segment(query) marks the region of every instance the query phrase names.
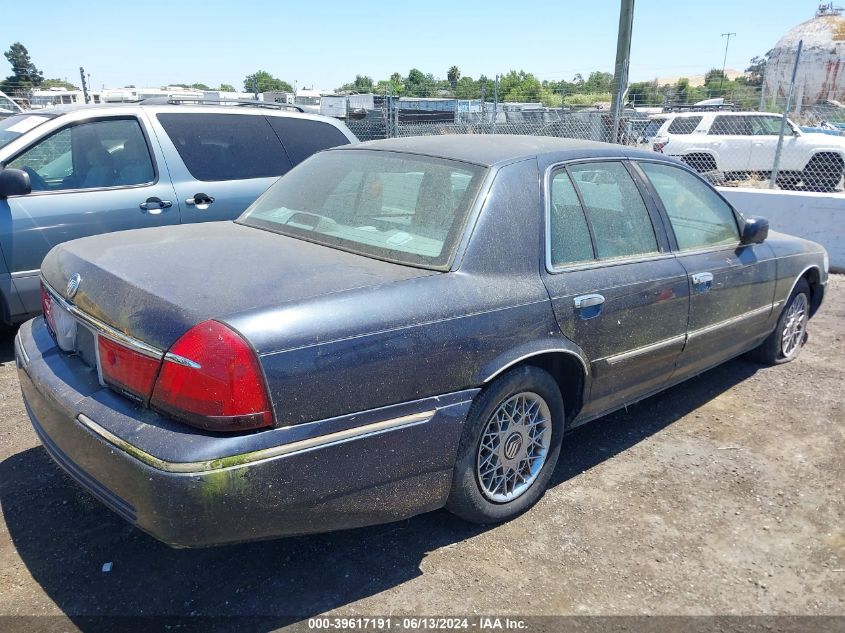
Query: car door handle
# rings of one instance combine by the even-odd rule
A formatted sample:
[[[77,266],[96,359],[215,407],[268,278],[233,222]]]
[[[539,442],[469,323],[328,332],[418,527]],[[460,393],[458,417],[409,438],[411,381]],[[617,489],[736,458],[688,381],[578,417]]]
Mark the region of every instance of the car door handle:
[[[208,195],[204,193],[197,193],[191,198],[186,199],[185,201],[187,205],[195,206],[199,207],[206,208],[215,201],[215,198]]]
[[[582,320],[586,320],[594,318],[600,315],[602,310],[602,306],[606,299],[601,294],[588,294],[574,297],[574,305],[576,310]]]
[[[165,209],[172,207],[172,201],[162,200],[157,197],[151,197],[139,205],[139,208],[144,212],[148,212],[152,215],[158,215]]]
[[[707,292],[711,289],[713,278],[713,274],[709,272],[702,272],[700,273],[696,273],[691,276],[693,286],[696,293],[703,293]]]

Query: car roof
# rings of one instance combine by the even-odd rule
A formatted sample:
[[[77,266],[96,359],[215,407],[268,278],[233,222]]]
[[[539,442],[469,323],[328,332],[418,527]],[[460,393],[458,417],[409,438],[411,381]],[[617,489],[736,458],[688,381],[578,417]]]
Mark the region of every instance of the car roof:
[[[659,154],[635,149],[621,145],[578,139],[500,134],[492,135],[455,134],[423,136],[368,141],[352,146],[342,146],[329,151],[370,150],[388,151],[429,156],[460,161],[489,167],[531,158],[546,158],[562,161],[597,157],[620,158],[662,158]]]
[[[171,110],[175,112],[198,108],[204,111],[219,113],[248,112],[259,112],[273,116],[290,116],[308,118],[338,120],[333,118],[311,113],[298,112],[292,109],[278,108],[272,102],[261,105],[240,105],[233,103],[228,105],[221,103],[194,103],[190,102],[178,103],[170,103],[163,101],[147,100],[145,101],[104,103],[94,104],[71,104],[59,105],[17,113],[22,114],[40,115],[54,117],[66,114],[89,110],[94,112],[114,108],[133,108],[152,109],[156,111]]]
[[[653,119],[687,117],[701,117],[706,115],[729,116],[758,116],[781,117],[778,113],[767,112],[745,111],[715,110],[701,110],[699,111],[675,112],[677,113],[668,112],[651,115],[649,118]]]

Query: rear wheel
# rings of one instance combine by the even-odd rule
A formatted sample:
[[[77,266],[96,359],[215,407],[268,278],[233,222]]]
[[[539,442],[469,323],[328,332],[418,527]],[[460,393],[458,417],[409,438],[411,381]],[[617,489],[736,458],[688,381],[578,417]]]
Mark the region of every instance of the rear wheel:
[[[804,185],[810,190],[823,192],[830,192],[835,191],[843,177],[843,168],[844,166],[842,157],[836,154],[818,154],[810,159],[803,171],[802,178]]]
[[[793,360],[797,357],[807,338],[807,326],[810,309],[810,290],[809,285],[805,279],[801,279],[796,286],[789,298],[779,318],[775,329],[760,346],[751,352],[751,356],[755,359],[766,364],[772,365],[785,363]]]
[[[447,509],[467,520],[482,524],[508,520],[530,508],[544,493],[559,456],[564,424],[563,402],[556,382],[549,373],[539,368],[525,366],[504,374],[481,392],[470,409],[459,448]]]

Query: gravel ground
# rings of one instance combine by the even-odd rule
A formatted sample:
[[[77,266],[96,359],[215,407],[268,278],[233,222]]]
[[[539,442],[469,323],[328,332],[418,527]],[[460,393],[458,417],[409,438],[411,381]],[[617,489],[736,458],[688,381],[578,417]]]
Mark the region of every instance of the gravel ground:
[[[202,550],[172,550],[132,528],[82,491],[52,464],[30,429],[20,398],[10,337],[0,341],[0,493],[3,520],[0,524],[0,615],[66,615],[83,629],[86,615],[267,615],[261,629],[318,614],[512,614],[516,615],[759,614],[845,615],[845,424],[845,276],[832,276],[827,301],[811,324],[809,341],[796,363],[770,369],[737,359],[628,409],[583,427],[568,437],[549,492],[532,511],[507,524],[489,528],[470,526],[442,511],[394,524],[338,533]],[[50,619],[26,620],[33,629]]]

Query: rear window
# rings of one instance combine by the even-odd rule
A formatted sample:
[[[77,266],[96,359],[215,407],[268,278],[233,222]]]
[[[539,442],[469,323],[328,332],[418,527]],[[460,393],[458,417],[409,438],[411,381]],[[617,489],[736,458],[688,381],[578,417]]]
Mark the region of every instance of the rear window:
[[[163,113],[156,116],[170,137],[191,175],[200,181],[221,181],[280,176],[290,170],[291,164],[275,131],[265,117],[253,115],[177,113]]]
[[[663,118],[658,118],[649,120],[642,133],[643,137],[648,139],[652,138],[656,136],[661,126],[665,123],[667,119]]]
[[[298,164],[316,152],[336,146],[348,144],[349,140],[338,128],[324,122],[293,117],[267,117],[271,126],[281,140],[287,152],[288,157],[293,165]]]
[[[409,265],[440,269],[448,267],[485,173],[486,168],[461,162],[381,151],[345,150],[320,153],[304,162],[278,181],[248,209],[238,221],[244,224],[367,256]]]
[[[751,129],[748,117],[742,116],[716,116],[714,121],[709,130],[709,135],[751,135]]]
[[[676,117],[668,127],[668,132],[674,134],[690,134],[694,131],[701,121],[702,117],[698,116],[696,117]]]

